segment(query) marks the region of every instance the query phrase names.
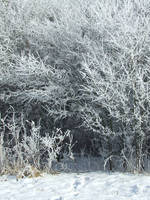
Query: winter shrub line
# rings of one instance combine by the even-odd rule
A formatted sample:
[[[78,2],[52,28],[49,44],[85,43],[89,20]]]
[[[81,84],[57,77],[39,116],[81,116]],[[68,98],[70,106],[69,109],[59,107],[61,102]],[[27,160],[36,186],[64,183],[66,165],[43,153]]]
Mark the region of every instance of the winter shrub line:
[[[41,152],[49,157],[56,157],[52,150],[46,151],[47,140],[51,140],[55,143],[61,144],[61,140],[57,138],[57,134],[63,141],[66,139],[61,136],[69,137],[67,132],[62,133],[61,129],[68,130],[75,135],[79,145],[74,147],[74,151],[82,151],[78,147],[85,148],[86,153],[92,150],[94,155],[100,157],[103,161],[104,168],[112,170],[119,166],[127,170],[134,171],[135,169],[140,172],[149,170],[150,137],[150,58],[150,28],[149,24],[150,20],[150,0],[104,0],[98,0],[94,1],[90,0],[51,0],[0,0],[0,111],[3,116],[0,128],[2,131],[1,142],[2,146],[1,150],[2,154],[1,161],[4,166],[6,160],[2,158],[7,156],[7,161],[11,160],[12,152],[16,152],[17,157],[13,160],[24,164],[25,149],[27,151],[26,158],[34,161],[38,167],[39,160],[37,148]],[[23,113],[24,117],[20,125],[14,120],[15,116],[13,114],[9,124],[8,117],[5,118],[9,106],[12,106],[17,113]],[[39,139],[39,119],[41,119],[41,125],[43,133],[46,136]],[[55,126],[62,128],[56,131],[56,136],[53,132],[51,139],[45,132],[51,133]],[[15,143],[15,149],[11,152],[10,146]],[[30,153],[35,150],[33,158]],[[24,141],[18,143],[18,138]],[[56,152],[61,149],[55,148]],[[44,149],[40,148],[42,143]],[[50,160],[48,165],[51,166]]]

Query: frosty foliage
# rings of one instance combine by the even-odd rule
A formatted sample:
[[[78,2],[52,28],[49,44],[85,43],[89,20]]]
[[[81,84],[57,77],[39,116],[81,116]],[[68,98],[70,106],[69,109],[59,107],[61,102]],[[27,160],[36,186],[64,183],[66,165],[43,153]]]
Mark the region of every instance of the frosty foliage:
[[[82,130],[93,133],[94,139],[90,142],[93,146],[89,148],[102,158],[105,168],[108,164],[111,170],[116,163],[126,170],[135,170],[142,171],[148,167],[149,154],[150,106],[150,82],[149,78],[150,72],[150,36],[150,0],[98,0],[94,1],[88,0],[21,0],[0,0],[0,59],[1,63],[0,70],[0,103],[6,105],[0,107],[4,113],[10,105],[17,109],[25,114],[27,121],[30,117],[34,122],[34,107],[40,106],[37,117],[42,118],[42,128],[46,125],[46,121],[50,118],[51,125],[47,125],[51,130],[56,126],[66,127],[74,130],[78,128],[82,135]],[[71,125],[70,119],[74,122]]]
[[[0,118],[1,127],[0,131],[1,135],[0,140],[0,174],[10,173],[17,174],[21,169],[25,169],[27,166],[31,166],[35,168],[35,169],[44,170],[50,173],[53,169],[53,163],[58,161],[60,162],[63,157],[63,153],[69,160],[71,153],[71,148],[73,144],[71,134],[70,136],[70,131],[62,132],[61,129],[56,129],[52,134],[48,133],[45,133],[45,136],[41,136],[40,132],[41,130],[40,124],[36,125],[34,122],[24,121],[23,115],[18,117],[16,113],[12,112],[10,118],[10,114],[4,118]]]

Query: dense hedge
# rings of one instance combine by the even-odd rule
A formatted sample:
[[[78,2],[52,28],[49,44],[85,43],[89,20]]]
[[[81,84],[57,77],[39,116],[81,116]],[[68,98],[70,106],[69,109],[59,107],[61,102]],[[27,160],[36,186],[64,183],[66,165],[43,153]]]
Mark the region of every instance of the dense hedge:
[[[38,124],[40,119],[41,129],[41,135],[48,131],[49,132],[56,128],[60,128],[65,131],[69,129],[77,142],[73,149],[76,152],[84,151],[101,157],[105,165],[109,164],[110,169],[119,164],[122,167],[128,170],[136,169],[140,171],[148,168],[149,162],[150,104],[150,82],[149,78],[150,72],[150,28],[149,24],[150,20],[150,1],[130,0],[104,0],[91,1],[89,0],[21,0],[13,0],[9,1],[0,0],[0,111],[3,118],[8,114],[9,106],[13,107],[16,113],[23,113],[25,120],[32,121]]]

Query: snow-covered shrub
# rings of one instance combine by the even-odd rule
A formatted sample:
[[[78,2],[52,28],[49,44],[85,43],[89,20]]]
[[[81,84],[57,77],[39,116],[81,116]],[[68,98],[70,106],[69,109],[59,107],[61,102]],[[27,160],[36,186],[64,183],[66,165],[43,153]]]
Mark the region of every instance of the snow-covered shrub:
[[[41,126],[44,133],[48,129],[50,132],[55,126],[64,128],[64,120],[66,120],[65,131],[69,128],[73,129],[78,123],[80,126],[80,115],[77,113],[80,108],[79,103],[80,100],[77,96],[80,86],[83,81],[79,71],[81,67],[82,55],[87,52],[86,47],[87,45],[83,38],[84,33],[83,24],[87,24],[84,14],[88,6],[88,2],[76,1],[78,2],[61,0],[61,1],[48,0],[40,1],[34,0],[30,1],[26,0],[11,0],[7,4],[0,0],[0,18],[1,24],[0,33],[1,59],[3,64],[0,69],[0,86],[0,100],[5,104],[4,108],[4,112],[8,109],[10,105],[14,107],[17,112],[23,112],[26,119],[38,123],[39,118],[41,118]],[[75,121],[73,128],[68,122],[71,118],[74,123]]]
[[[149,60],[149,48],[150,42],[149,37],[150,31],[149,24],[150,16],[148,12],[149,1],[133,1],[117,1],[112,1],[112,3],[107,4],[108,1],[97,1],[95,8],[93,8],[93,13],[95,13],[95,23],[91,24],[97,33],[97,36],[91,44],[89,57],[86,56],[84,62],[84,67],[82,72],[82,76],[86,77],[87,84],[82,86],[83,98],[86,99],[85,109],[83,112],[83,117],[86,123],[91,129],[100,133],[101,137],[120,137],[120,146],[119,151],[121,156],[128,159],[135,158],[132,165],[140,172],[144,166],[144,157],[148,155],[148,146],[146,146],[148,141],[150,124],[149,125],[150,103]],[[115,150],[110,148],[108,155],[112,157]]]

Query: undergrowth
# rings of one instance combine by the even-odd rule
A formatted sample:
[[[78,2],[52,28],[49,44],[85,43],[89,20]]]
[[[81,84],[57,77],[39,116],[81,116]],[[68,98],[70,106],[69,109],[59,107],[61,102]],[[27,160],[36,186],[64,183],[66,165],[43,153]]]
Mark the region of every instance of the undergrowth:
[[[13,108],[9,109],[13,111],[3,118],[0,118],[1,129],[0,130],[0,174],[13,174],[17,175],[19,173],[23,171],[27,171],[28,168],[33,170],[33,173],[35,173],[35,176],[39,174],[40,176],[41,171],[50,173],[54,173],[55,169],[53,169],[53,163],[61,161],[61,158],[63,158],[63,154],[66,158],[71,158],[72,154],[72,138],[69,131],[62,132],[61,129],[57,129],[51,133],[47,133],[43,136],[41,136],[40,129],[40,124],[36,125],[33,121],[29,122],[30,121],[24,121],[23,114],[19,116],[14,112]]]

